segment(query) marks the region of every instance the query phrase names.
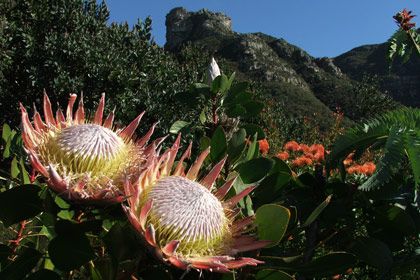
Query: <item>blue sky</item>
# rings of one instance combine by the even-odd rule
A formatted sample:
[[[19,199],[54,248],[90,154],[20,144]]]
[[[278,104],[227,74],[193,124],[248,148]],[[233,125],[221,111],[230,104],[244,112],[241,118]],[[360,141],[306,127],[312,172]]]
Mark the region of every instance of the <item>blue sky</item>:
[[[189,11],[197,11],[204,8],[214,12],[223,12],[231,18],[233,31],[242,33],[261,32],[277,38],[283,38],[290,43],[296,45],[315,57],[329,56],[334,57],[360,45],[381,43],[386,41],[397,28],[392,17],[399,11],[404,9],[413,10],[413,14],[420,14],[420,0],[264,0],[204,0],[105,0],[110,12],[110,22],[127,22],[131,26],[137,22],[137,18],[144,20],[148,15],[153,19],[152,34],[159,45],[163,46],[166,41],[165,15],[173,8],[183,6]],[[420,21],[419,16],[412,21]]]

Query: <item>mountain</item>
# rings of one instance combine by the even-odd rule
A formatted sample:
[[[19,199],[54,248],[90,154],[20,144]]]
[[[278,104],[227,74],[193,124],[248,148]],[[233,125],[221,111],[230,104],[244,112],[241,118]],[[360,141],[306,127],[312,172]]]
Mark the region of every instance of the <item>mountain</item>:
[[[360,82],[365,74],[374,75],[378,77],[380,85],[382,91],[387,92],[397,101],[407,106],[420,107],[420,59],[416,54],[412,54],[409,61],[402,65],[400,60],[396,59],[392,66],[388,65],[386,59],[385,60],[388,46],[387,42],[382,44],[366,45],[355,48],[333,59],[334,64],[338,66],[347,76]]]
[[[262,90],[274,101],[283,103],[288,114],[292,116],[311,116],[315,113],[325,120],[326,126],[336,108],[340,107],[346,117],[355,120],[365,117],[366,110],[375,110],[372,106],[375,102],[362,102],[358,95],[361,87],[359,82],[353,80],[336,65],[334,60],[326,57],[320,58],[314,58],[298,47],[290,44],[283,39],[279,39],[260,33],[251,33],[243,34],[232,31],[232,20],[224,13],[216,13],[203,9],[197,12],[189,12],[182,7],[171,10],[166,17],[166,24],[167,28],[165,50],[175,53],[179,51],[183,44],[190,42],[215,56],[218,60],[222,61],[240,77],[260,84]],[[378,92],[368,98],[386,99],[387,97]]]

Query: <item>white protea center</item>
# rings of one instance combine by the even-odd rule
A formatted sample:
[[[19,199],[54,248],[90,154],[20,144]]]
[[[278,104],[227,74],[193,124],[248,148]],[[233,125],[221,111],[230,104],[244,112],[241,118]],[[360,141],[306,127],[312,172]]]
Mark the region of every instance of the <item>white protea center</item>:
[[[221,201],[214,196],[209,190],[200,184],[183,177],[177,176],[170,176],[159,179],[152,187],[148,193],[147,200],[153,200],[153,206],[149,214],[149,223],[153,224],[156,230],[156,237],[163,246],[173,240],[177,240],[181,241],[180,246],[177,250],[178,253],[187,256],[214,254],[214,251],[223,245],[223,241],[231,236],[226,235],[229,221],[226,217]]]
[[[111,160],[113,159],[122,153],[127,153],[124,143],[120,137],[110,129],[94,124],[84,124],[68,127],[63,129],[56,138],[56,142],[60,149],[63,151],[87,158],[92,158],[96,157]]]

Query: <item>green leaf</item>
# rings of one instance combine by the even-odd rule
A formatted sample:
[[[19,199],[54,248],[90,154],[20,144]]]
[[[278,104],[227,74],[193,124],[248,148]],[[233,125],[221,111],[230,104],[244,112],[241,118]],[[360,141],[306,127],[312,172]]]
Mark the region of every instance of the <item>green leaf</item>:
[[[257,132],[258,134],[257,140],[261,140],[266,138],[263,130],[260,126],[253,124],[244,124],[240,126],[242,127],[240,128],[244,128],[246,130],[247,136],[251,136],[256,134]]]
[[[211,90],[214,94],[218,92],[220,89],[220,85],[222,76],[220,75],[216,77],[212,82],[211,86]]]
[[[328,205],[330,203],[332,196],[333,195],[329,195],[320,205],[319,204],[306,220],[303,224],[302,226],[303,228],[308,226],[313,223],[316,219]]]
[[[227,142],[224,130],[221,126],[219,126],[214,133],[212,137],[211,142],[210,156],[213,162],[217,163],[225,157],[227,150]]]
[[[280,242],[284,235],[286,231],[289,222],[290,216],[290,211],[286,208],[282,206],[274,204],[266,204],[257,209],[256,213],[256,217],[254,221],[254,224],[258,225],[257,233],[260,240],[269,240],[274,242],[267,246],[266,248],[274,247]]]
[[[223,94],[228,88],[229,90],[229,82],[227,76],[224,74],[221,75],[220,86],[220,90]]]
[[[243,105],[246,111],[246,113],[245,117],[250,118],[258,116],[260,114],[264,107],[264,103],[259,101],[251,101],[244,104]]]
[[[255,134],[250,141],[251,143],[248,148],[247,154],[244,160],[247,161],[253,158],[256,153],[258,153],[258,148],[259,146],[257,140],[257,134]]]
[[[199,119],[200,119],[200,123],[203,125],[204,125],[207,119],[206,113],[207,109],[208,108],[204,107],[200,114]]]
[[[245,115],[246,113],[246,109],[240,104],[235,104],[231,106],[229,106],[227,107],[225,113],[226,111],[226,115],[231,118],[234,118]]]
[[[76,269],[83,265],[94,258],[95,256],[93,249],[90,245],[89,239],[83,234],[76,234],[72,235],[59,235],[52,240],[51,241],[48,247],[49,256],[50,256],[53,263],[56,267],[64,271]]]
[[[13,178],[17,178],[20,172],[19,166],[18,165],[18,161],[15,156],[12,160],[11,165],[11,177]]]
[[[3,124],[2,133],[2,139],[6,142],[7,142],[11,133],[11,129],[9,125],[5,123]]]
[[[32,274],[26,279],[28,280],[59,280],[61,279],[60,275],[53,271],[48,269],[41,269]]]
[[[209,137],[205,136],[203,136],[200,140],[200,147],[202,152],[206,150],[211,144],[211,139]]]
[[[41,199],[37,193],[42,189],[38,186],[34,185],[21,185],[0,193],[0,204],[2,208],[0,212],[0,218],[3,222],[6,227],[11,225],[33,217],[39,213],[43,210],[43,203]]]
[[[0,273],[0,279],[25,279],[25,277],[38,263],[42,256],[40,252],[34,249],[30,248],[23,248],[19,253],[19,255],[16,260],[15,260],[9,265],[4,268]]]
[[[273,160],[268,158],[261,157],[259,158],[255,158],[248,161],[240,165],[238,171],[244,183],[247,184],[253,183],[258,181],[268,174],[268,173],[273,166],[274,165],[274,161]]]
[[[245,136],[246,138],[246,133],[245,129],[239,129],[238,131],[234,133],[229,141],[228,148],[227,146],[227,151],[229,158],[229,162],[233,163],[242,155],[245,149],[246,145]]]
[[[29,184],[31,183],[30,180],[28,173],[25,168],[23,161],[23,160],[21,157],[19,164],[20,162],[20,170],[21,182],[23,182],[25,184]]]
[[[173,134],[177,134],[180,133],[185,135],[186,134],[191,130],[192,126],[193,125],[189,122],[178,120],[170,127],[169,132]]]
[[[123,227],[117,222],[106,235],[104,238],[105,243],[109,253],[112,257],[114,259],[118,262],[122,261],[131,257],[135,257],[136,253],[137,243],[135,234],[131,228],[132,227]]]
[[[147,268],[149,269],[144,270],[139,273],[140,277],[145,280],[157,280],[155,279],[164,280],[169,280],[173,279],[168,273],[166,270],[155,268]]]
[[[270,269],[262,269],[255,275],[255,279],[260,280],[294,280],[295,278],[285,272],[280,270]]]
[[[355,266],[357,261],[355,257],[351,254],[344,252],[334,252],[323,256],[316,259],[306,264],[291,267],[292,272],[297,272],[304,275],[308,277],[320,278],[325,277],[331,277],[340,274],[345,273],[349,269]],[[285,270],[289,269],[283,268]]]
[[[373,238],[365,237],[357,237],[351,245],[350,244],[349,251],[352,253],[358,258],[363,261],[370,266],[374,267],[378,269],[383,272],[389,270],[393,264],[393,260],[392,253],[386,244],[379,240]]]

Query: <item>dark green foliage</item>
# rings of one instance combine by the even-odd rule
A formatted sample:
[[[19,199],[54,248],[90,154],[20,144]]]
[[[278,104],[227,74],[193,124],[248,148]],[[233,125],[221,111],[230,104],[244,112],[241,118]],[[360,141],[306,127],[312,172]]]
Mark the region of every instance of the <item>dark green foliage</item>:
[[[183,65],[174,57],[167,54],[153,42],[151,32],[151,19],[147,18],[144,22],[139,21],[131,30],[127,24],[113,24],[107,26],[109,12],[105,4],[98,4],[94,1],[71,0],[67,1],[19,1],[10,6],[2,6],[0,14],[4,15],[1,26],[0,36],[2,59],[0,63],[0,108],[3,112],[3,119],[15,126],[20,123],[18,104],[20,102],[26,106],[35,103],[39,109],[43,88],[47,91],[53,105],[59,102],[62,106],[66,105],[69,93],[84,93],[84,103],[90,108],[99,98],[102,92],[106,93],[108,111],[116,107],[116,119],[128,123],[143,111],[147,110],[141,133],[148,129],[151,123],[160,120],[164,127],[175,120],[176,116],[189,114],[178,109],[172,96],[178,92],[186,90],[187,85],[198,79],[198,73],[203,70],[206,59],[203,53],[195,51],[191,46],[181,52],[178,59]],[[194,61],[194,63],[185,63],[185,61]]]

